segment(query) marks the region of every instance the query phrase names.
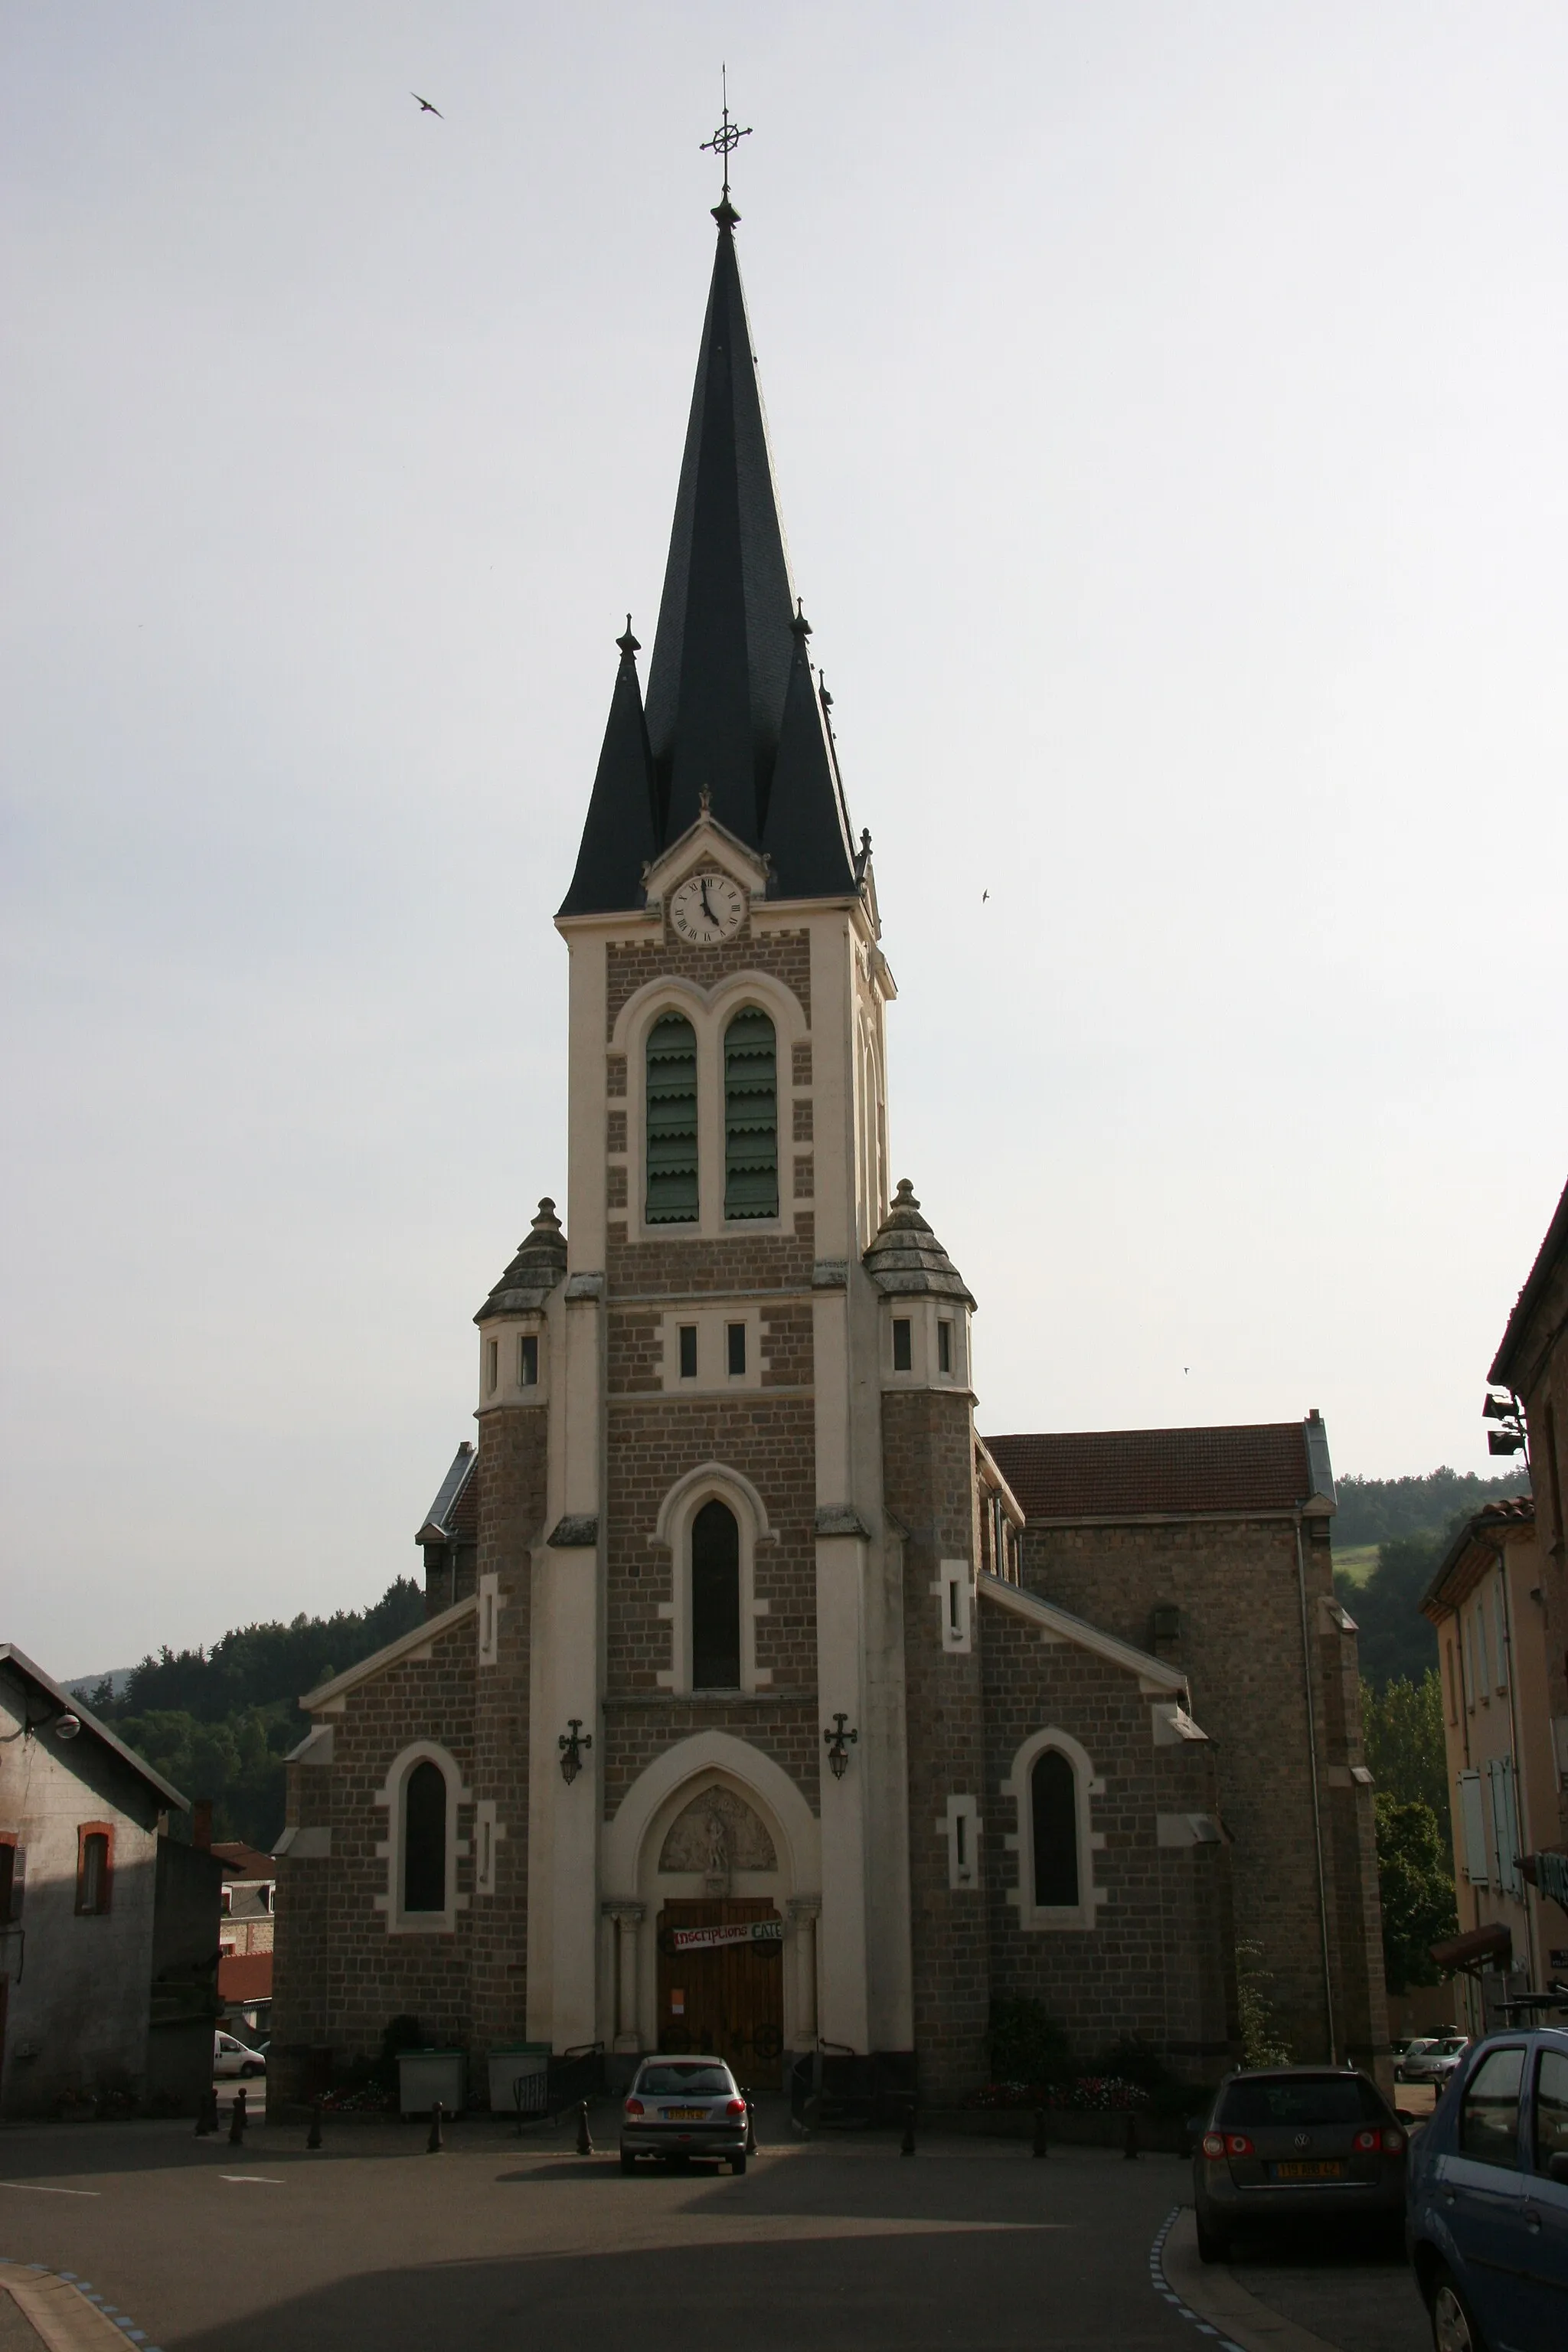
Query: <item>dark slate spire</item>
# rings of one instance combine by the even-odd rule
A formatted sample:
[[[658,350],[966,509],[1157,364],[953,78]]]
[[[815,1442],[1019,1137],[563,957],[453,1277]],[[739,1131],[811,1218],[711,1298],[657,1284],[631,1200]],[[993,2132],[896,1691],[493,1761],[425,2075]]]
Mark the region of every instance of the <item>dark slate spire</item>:
[[[736,215],[726,199],[715,211],[719,232],[649,680],[648,725],[663,801],[666,841],[676,839],[698,816],[702,788],[711,791],[713,814],[741,839],[756,845],[774,758],[792,655],[790,623],[795,603],[733,236]]]
[[[848,895],[857,887],[855,862],[826,715],[814,681],[807,648],[811,627],[799,610],[791,626],[795,645],[784,706],[777,753],[764,814],[761,845],[773,860],[773,887],[782,898]]]
[[[626,634],[616,641],[621,656],[598,766],[572,884],[559,912],[563,915],[621,910],[642,903],[642,867],[658,854],[654,769],[636,663],[639,644],[632,634],[629,614]]]

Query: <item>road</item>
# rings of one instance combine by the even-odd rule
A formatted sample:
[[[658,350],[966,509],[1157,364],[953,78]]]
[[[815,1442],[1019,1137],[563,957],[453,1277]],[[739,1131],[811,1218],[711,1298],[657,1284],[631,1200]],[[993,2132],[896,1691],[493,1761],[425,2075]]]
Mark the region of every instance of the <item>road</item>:
[[[615,2159],[520,2142],[489,2121],[453,2126],[445,2154],[426,2155],[422,2128],[328,2122],[326,2147],[308,2154],[300,2126],[254,2130],[243,2153],[174,2124],[8,2127],[0,2137],[0,2254],[77,2273],[162,2352],[514,2352],[521,2332],[559,2352],[636,2342],[641,2352],[738,2341],[761,2352],[967,2346],[983,2334],[990,2352],[1117,2346],[1123,2352],[1201,2352],[1195,2328],[1151,2287],[1150,2242],[1183,2193],[1186,2171],[1175,2159],[1078,2151],[1035,2162],[1018,2141],[928,2142],[906,2159],[892,2138],[769,2142],[742,2179],[711,2171],[623,2177]]]

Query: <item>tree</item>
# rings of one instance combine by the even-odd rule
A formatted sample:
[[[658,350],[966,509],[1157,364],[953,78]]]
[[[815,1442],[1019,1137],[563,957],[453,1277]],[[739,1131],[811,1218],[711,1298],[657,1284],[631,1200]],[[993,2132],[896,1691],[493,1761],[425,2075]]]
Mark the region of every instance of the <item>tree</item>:
[[[1364,1679],[1362,1685],[1362,1717],[1366,1759],[1381,1793],[1400,1801],[1424,1803],[1435,1813],[1445,1840],[1450,1836],[1450,1812],[1444,1732],[1442,1683],[1435,1666],[1415,1681],[1396,1677],[1379,1691]]]
[[[1415,1986],[1438,1982],[1438,1971],[1430,1956],[1430,1946],[1458,1932],[1455,1892],[1447,1843],[1432,1807],[1380,1791],[1375,1800],[1377,1846],[1386,1982],[1390,1990],[1398,1993]]]

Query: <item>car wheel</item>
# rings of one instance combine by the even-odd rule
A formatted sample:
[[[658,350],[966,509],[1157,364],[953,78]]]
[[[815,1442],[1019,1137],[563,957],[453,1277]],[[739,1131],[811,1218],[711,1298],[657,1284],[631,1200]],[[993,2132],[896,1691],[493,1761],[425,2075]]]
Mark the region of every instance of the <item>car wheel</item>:
[[[1432,2336],[1435,2352],[1486,2352],[1484,2338],[1453,2275],[1445,2269],[1436,2273],[1431,2302]]]
[[[1199,2212],[1196,2216],[1196,2236],[1199,2257],[1204,2263],[1222,2263],[1227,2259],[1230,2250],[1229,2233],[1215,2230]]]
[[[730,2166],[732,2175],[741,2176],[745,2173],[747,2167],[747,2157],[743,2153],[730,2159]]]
[[[620,2168],[623,2174],[633,2174],[636,2165],[636,2159],[634,2155],[624,2149],[620,2153]]]
[[[239,2070],[241,2076],[245,2078],[252,2078],[261,2075],[265,2070],[259,2063],[247,2063],[242,2065]]]

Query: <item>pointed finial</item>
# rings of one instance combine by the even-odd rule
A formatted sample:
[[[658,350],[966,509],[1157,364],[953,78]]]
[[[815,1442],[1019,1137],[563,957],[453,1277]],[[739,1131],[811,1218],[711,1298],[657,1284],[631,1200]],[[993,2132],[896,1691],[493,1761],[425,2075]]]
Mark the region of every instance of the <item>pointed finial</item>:
[[[868,829],[863,828],[861,837],[861,850],[863,859],[869,859],[871,848],[871,836]]]
[[[819,678],[819,695],[824,710],[830,713],[834,706],[834,698],[827,688],[825,677]]]
[[[728,230],[741,218],[730,203],[729,158],[742,138],[752,134],[751,127],[741,128],[731,123],[727,104],[727,66],[721,66],[722,113],[721,124],[710,141],[701,143],[700,152],[711,152],[722,161],[723,181],[721,205],[713,209],[713,215],[722,230]]]
[[[700,791],[700,813],[704,818],[711,815],[711,791],[706,783]]]
[[[812,635],[811,626],[804,614],[803,600],[797,598],[797,610],[790,624],[791,631],[802,642]]]
[[[627,612],[626,632],[616,642],[624,657],[629,659],[640,650],[640,644],[632,633],[632,615]]]

